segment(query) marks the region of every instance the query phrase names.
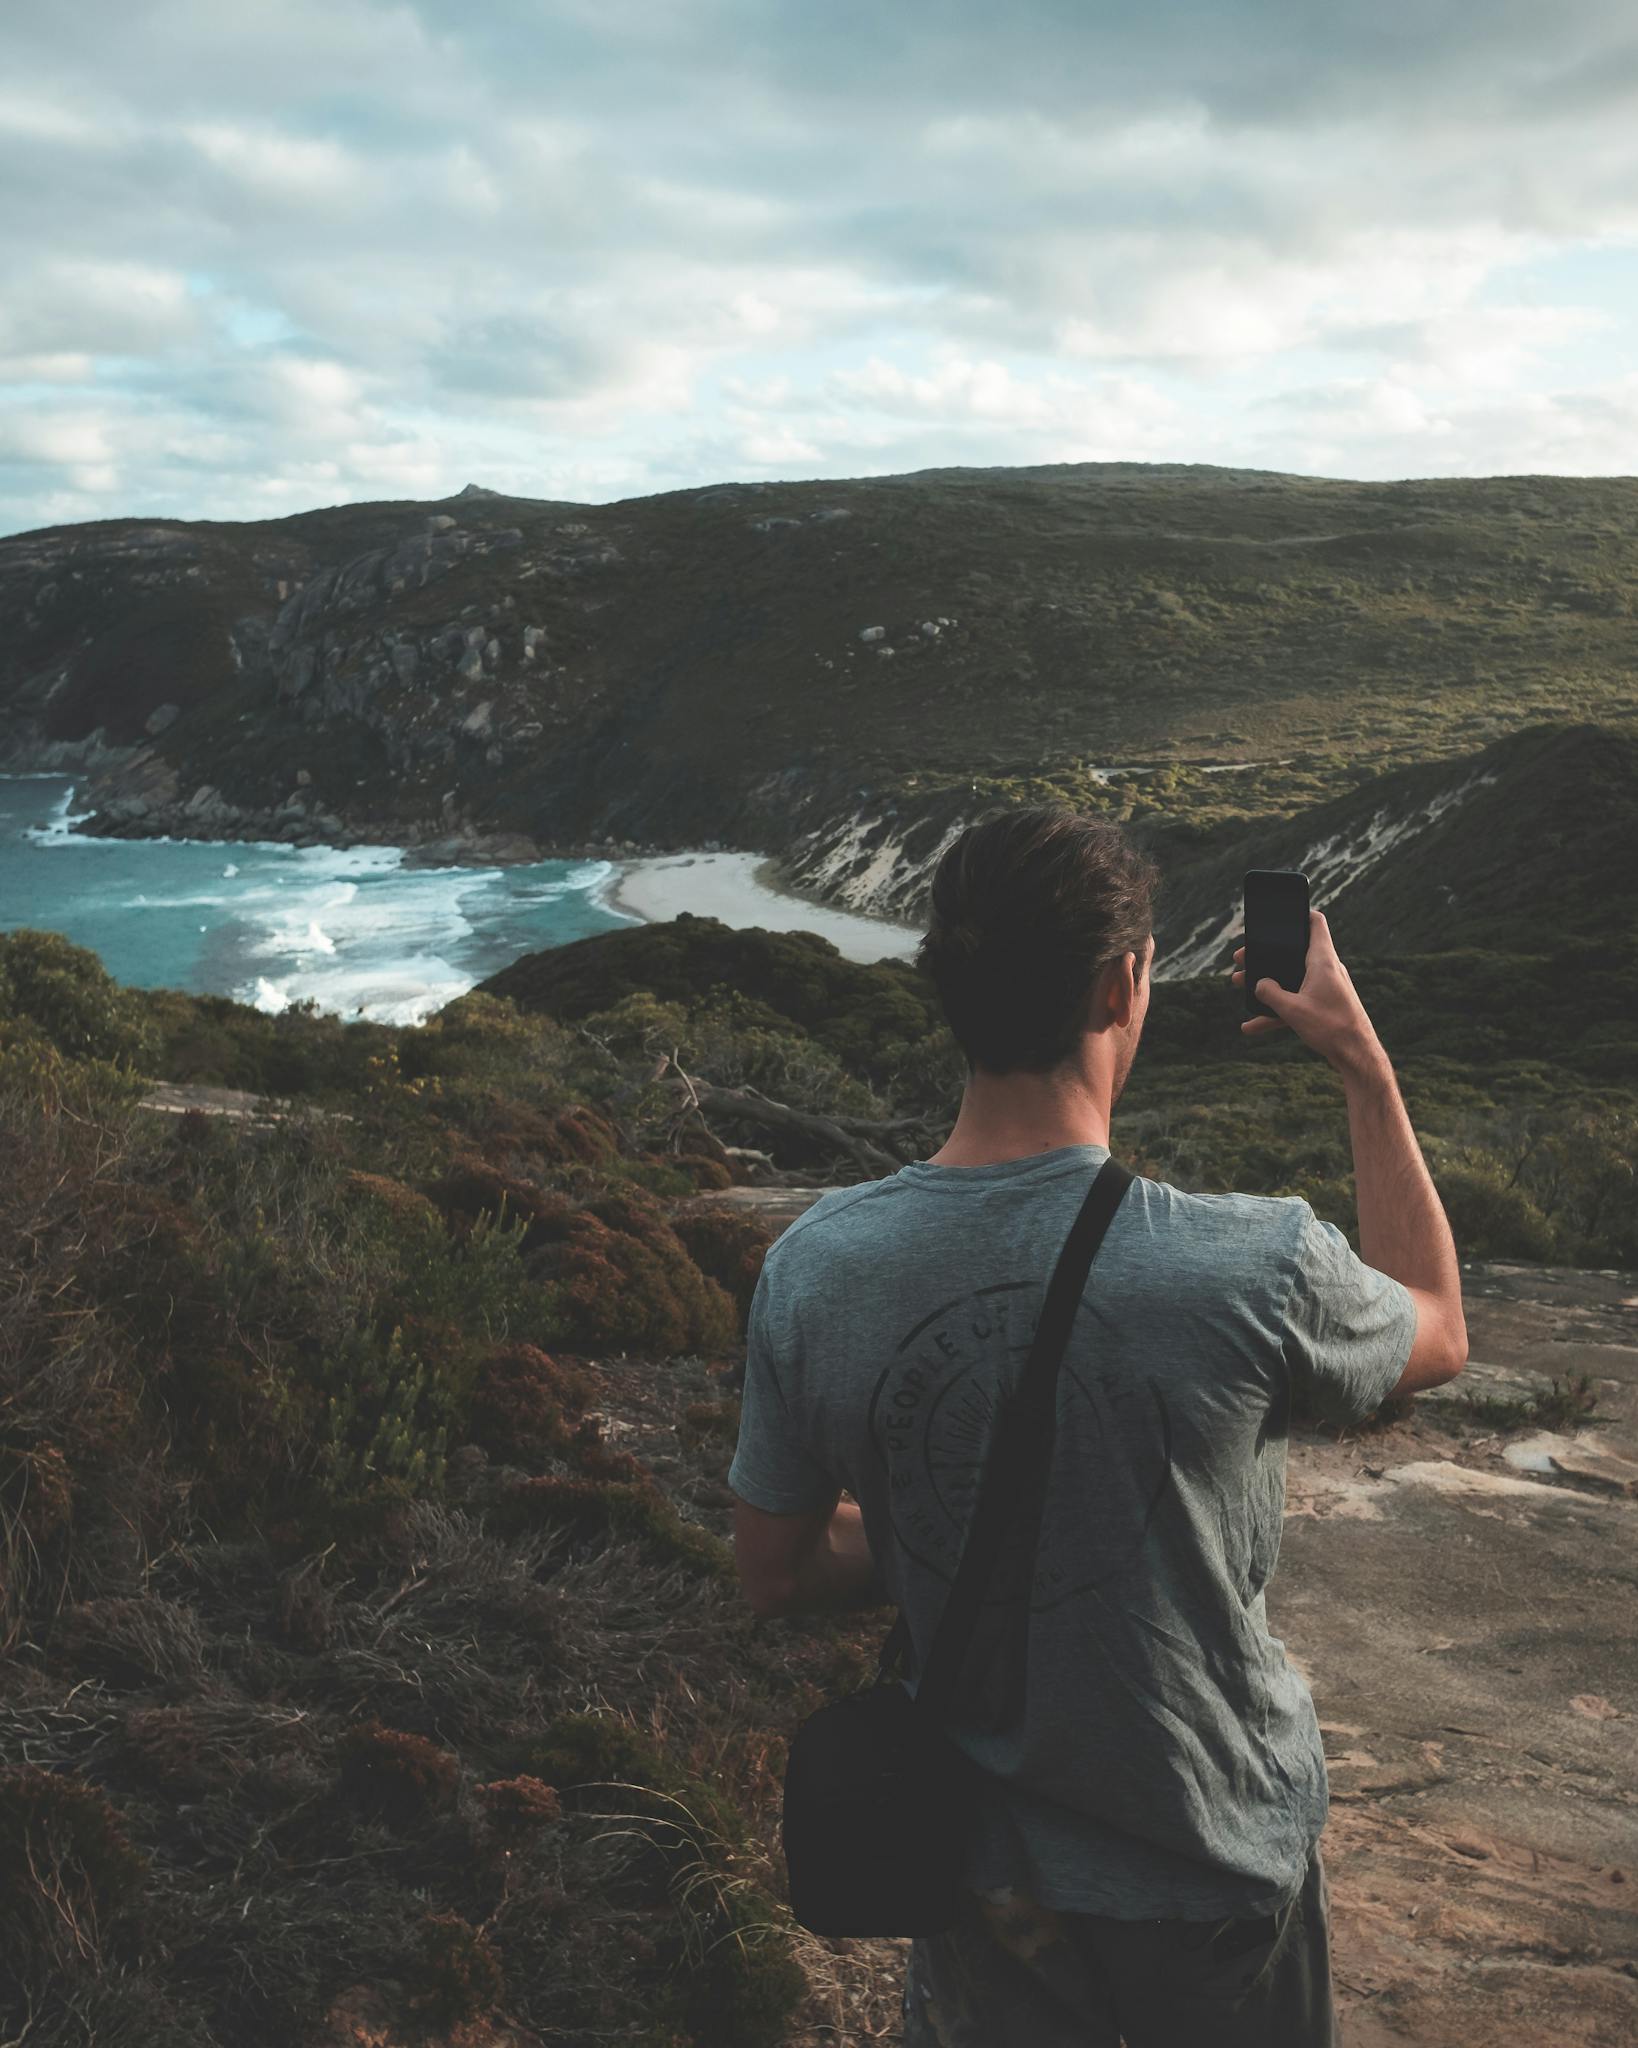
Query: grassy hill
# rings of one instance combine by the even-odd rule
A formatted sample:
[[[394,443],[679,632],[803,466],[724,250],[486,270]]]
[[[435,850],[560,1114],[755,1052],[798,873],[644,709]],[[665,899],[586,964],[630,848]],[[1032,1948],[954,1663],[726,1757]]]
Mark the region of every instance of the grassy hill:
[[[1542,718],[1625,721],[1638,705],[1630,593],[1638,584],[1638,481],[1530,478],[1361,484],[1182,465],[1094,464],[787,485],[730,485],[593,508],[485,496],[331,509],[263,523],[105,522],[0,541],[0,759],[99,733],[143,756],[113,765],[91,793],[111,830],[362,832],[393,839],[465,828],[522,832],[549,846],[612,835],[664,846],[711,840],[792,852],[817,885],[838,892],[837,839],[865,816],[892,837],[995,795],[1042,786],[1208,834],[1225,820],[1281,813],[1344,790],[1381,767],[1463,754]]]

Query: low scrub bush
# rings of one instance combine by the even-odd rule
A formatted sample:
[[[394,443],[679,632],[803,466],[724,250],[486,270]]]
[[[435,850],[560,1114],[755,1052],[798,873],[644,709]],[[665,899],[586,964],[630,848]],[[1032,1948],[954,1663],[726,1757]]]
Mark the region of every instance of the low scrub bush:
[[[808,1986],[784,1933],[783,1915],[771,1895],[761,1887],[745,1881],[713,1884],[708,1877],[690,1887],[688,1908],[697,1916],[694,1937],[696,1948],[667,2003],[698,2048],[763,2048],[782,2039]]]
[[[1464,1256],[1483,1259],[1515,1259],[1545,1263],[1552,1262],[1558,1253],[1558,1239],[1551,1222],[1522,1187],[1510,1185],[1498,1169],[1486,1166],[1449,1166],[1436,1172],[1436,1185],[1454,1237]]]
[[[691,1571],[731,1583],[737,1577],[729,1546],[706,1530],[684,1521],[666,1498],[643,1485],[551,1477],[526,1480],[505,1488],[497,1498],[490,1518],[499,1532],[510,1537],[550,1527],[565,1530],[577,1539],[605,1542],[624,1537],[639,1540],[657,1564],[679,1564]]]
[[[20,1038],[33,1035],[66,1059],[148,1069],[158,1048],[139,996],[115,983],[94,954],[51,932],[19,930],[0,933],[0,1024]]]
[[[742,1333],[768,1246],[773,1242],[777,1232],[757,1218],[736,1214],[720,1205],[701,1205],[674,1218],[674,1229],[696,1264],[728,1293],[736,1305]]]
[[[584,1201],[512,1176],[488,1162],[467,1153],[431,1186],[432,1196],[459,1232],[511,1223],[530,1272],[552,1288],[552,1311],[561,1345],[578,1351],[628,1350],[663,1358],[686,1350],[721,1355],[736,1344],[736,1316],[728,1294],[696,1264],[653,1194],[628,1183],[607,1188]]]
[[[97,1598],[71,1608],[59,1619],[48,1640],[53,1658],[70,1666],[78,1675],[96,1678],[113,1687],[197,1686],[205,1674],[205,1636],[196,1613],[188,1606],[150,1594]]]
[[[531,1837],[541,1829],[561,1822],[563,1811],[561,1796],[555,1788],[534,1776],[525,1774],[513,1778],[494,1781],[478,1788],[478,1797],[489,1827],[504,1845],[510,1846]]]
[[[514,1344],[496,1349],[480,1362],[467,1424],[469,1438],[497,1459],[534,1461],[566,1453],[572,1438],[568,1417],[579,1415],[590,1395],[590,1384],[580,1369],[558,1363],[534,1345]]]
[[[665,1845],[674,1851],[679,1843],[712,1858],[746,1845],[745,1821],[729,1801],[675,1763],[655,1740],[613,1714],[578,1713],[562,1716],[525,1752],[528,1771],[558,1788],[563,1807],[572,1812],[641,1809]],[[658,1795],[645,1800],[631,1795]]]
[[[436,2025],[446,2027],[477,2020],[493,2012],[503,1995],[504,1981],[500,1956],[486,1934],[454,1912],[435,1912],[422,1919],[412,1977],[413,2005]]]
[[[81,1778],[24,1764],[0,1769],[0,1953],[16,1971],[51,1958],[62,1964],[79,1964],[99,1951],[144,1878],[145,1860],[130,1841],[124,1821],[101,1791]]]
[[[461,1776],[457,1757],[421,1736],[388,1727],[373,1719],[350,1730],[340,1746],[339,1781],[343,1795],[367,1815],[399,1827],[411,1826],[452,1805]]]

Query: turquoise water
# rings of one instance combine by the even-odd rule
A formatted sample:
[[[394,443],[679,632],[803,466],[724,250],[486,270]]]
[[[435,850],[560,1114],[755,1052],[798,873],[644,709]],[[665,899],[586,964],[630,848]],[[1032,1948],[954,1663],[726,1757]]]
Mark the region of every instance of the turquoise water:
[[[34,927],[56,931],[97,952],[116,979],[132,985],[228,995],[273,1012],[304,999],[340,1015],[415,1022],[521,954],[632,922],[604,905],[599,893],[615,872],[608,862],[555,860],[508,868],[408,869],[394,848],[300,849],[270,844],[86,839],[72,833],[73,783],[62,777],[0,778],[0,928]]]

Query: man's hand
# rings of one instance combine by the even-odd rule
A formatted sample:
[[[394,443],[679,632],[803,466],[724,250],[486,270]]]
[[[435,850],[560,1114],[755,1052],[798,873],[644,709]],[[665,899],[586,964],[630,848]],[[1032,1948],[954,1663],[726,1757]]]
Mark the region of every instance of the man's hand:
[[[1254,993],[1275,1015],[1250,1017],[1241,1024],[1242,1034],[1250,1038],[1263,1037],[1287,1027],[1342,1075],[1366,1071],[1387,1058],[1348,972],[1336,952],[1324,914],[1312,910],[1304,979],[1300,989],[1292,992],[1267,976],[1258,982]],[[1231,981],[1235,986],[1244,987],[1244,946],[1235,949]]]

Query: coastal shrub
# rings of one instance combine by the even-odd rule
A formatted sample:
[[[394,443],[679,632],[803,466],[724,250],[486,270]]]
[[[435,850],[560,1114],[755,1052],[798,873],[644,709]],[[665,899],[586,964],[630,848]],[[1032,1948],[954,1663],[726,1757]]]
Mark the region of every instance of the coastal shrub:
[[[138,1595],[95,1598],[68,1609],[50,1635],[51,1654],[80,1675],[92,1677],[118,1688],[197,1685],[205,1674],[205,1636],[196,1613],[189,1607],[147,1591]]]
[[[363,1202],[377,1204],[393,1224],[419,1232],[439,1221],[436,1207],[426,1194],[386,1175],[355,1169],[348,1172],[346,1184],[349,1192]]]
[[[309,1654],[319,1654],[329,1645],[335,1633],[337,1600],[333,1591],[324,1585],[322,1552],[317,1558],[305,1558],[281,1575],[274,1603],[274,1623],[280,1641],[292,1649]]]
[[[585,1352],[619,1348],[661,1357],[687,1350],[718,1354],[734,1347],[738,1333],[733,1306],[723,1289],[696,1265],[654,1196],[624,1181],[583,1202],[518,1178],[465,1153],[433,1185],[431,1195],[458,1229],[476,1230],[484,1218],[510,1220],[532,1275],[553,1285],[552,1312],[561,1346]]]
[[[729,1546],[705,1529],[684,1521],[670,1501],[647,1486],[626,1482],[604,1483],[582,1478],[542,1477],[521,1481],[502,1490],[489,1517],[497,1533],[509,1538],[544,1529],[563,1529],[578,1541],[606,1542],[623,1538],[636,1539],[659,1565],[677,1564],[692,1572],[730,1584],[738,1579]]]
[[[736,1184],[733,1167],[726,1158],[699,1151],[683,1151],[672,1156],[671,1163],[675,1169],[685,1175],[693,1189],[699,1192],[720,1191]]]
[[[530,1344],[512,1344],[491,1352],[481,1361],[467,1422],[468,1438],[498,1459],[539,1458],[563,1454],[572,1438],[565,1416],[580,1413],[590,1395],[590,1382],[578,1368],[561,1364]]]
[[[433,1364],[405,1344],[403,1329],[393,1329],[382,1344],[371,1331],[358,1331],[333,1354],[326,1376],[333,1389],[328,1396],[326,1425],[320,1439],[319,1474],[326,1489],[340,1497],[365,1492],[376,1478],[400,1481],[412,1492],[437,1491],[442,1487],[450,1426],[459,1410],[459,1396]]]
[[[21,930],[0,933],[0,1019],[31,1026],[56,1051],[68,1059],[100,1061],[148,1069],[157,1051],[157,1039],[149,1027],[139,1000],[113,980],[95,954],[52,932]]]
[[[542,1828],[559,1823],[563,1814],[562,1800],[556,1788],[535,1776],[524,1774],[512,1778],[493,1781],[478,1788],[478,1799],[489,1827],[499,1842],[508,1847],[527,1840]]]
[[[686,1350],[712,1354],[733,1350],[739,1337],[733,1305],[725,1290],[699,1268],[659,1203],[645,1192],[630,1186],[618,1188],[584,1205],[561,1269],[563,1313],[581,1317],[586,1349],[599,1342],[663,1356]],[[610,1268],[618,1278],[616,1291],[609,1289]]]
[[[654,1739],[615,1714],[581,1712],[558,1717],[525,1751],[527,1771],[557,1788],[563,1807],[572,1812],[632,1809],[649,1822],[658,1841],[669,1850],[685,1849],[714,1858],[748,1845],[745,1819],[729,1800],[683,1768]],[[653,1794],[646,1802],[630,1795]]]
[[[46,1098],[0,1087],[0,1127],[5,1139],[4,1171],[0,1173],[0,1651],[15,1644],[33,1614],[43,1619],[89,1593],[135,1582],[146,1550],[162,1545],[177,1513],[177,1495],[162,1477],[164,1425],[144,1401],[133,1350],[120,1324],[134,1281],[146,1224],[128,1206],[133,1140],[127,1116],[53,1090]]]
[[[656,1059],[670,1056],[690,1077],[734,1090],[755,1090],[789,1106],[820,1112],[880,1116],[886,1107],[871,1085],[822,1039],[765,1014],[738,990],[722,989],[689,1005],[661,1002],[645,991],[630,994],[609,1010],[589,1016],[582,1027],[629,1063],[634,1082],[651,1074]],[[655,1121],[676,1114],[677,1098],[661,1089],[636,1097],[632,1107]],[[894,1059],[903,1048],[893,1045]]]
[[[922,1037],[941,1023],[935,992],[927,978],[906,961],[859,963],[845,959],[831,942],[814,933],[732,928],[715,919],[685,913],[672,920],[603,934],[522,958],[483,986],[526,1009],[585,1024],[638,990],[665,1004],[723,1008],[725,997],[747,1021],[809,1037],[868,1079],[899,1045]]]
[[[71,1523],[74,1504],[74,1483],[66,1457],[60,1447],[50,1442],[16,1445],[0,1444],[0,1527],[11,1538],[41,1551]]]
[[[1435,1182],[1455,1240],[1464,1257],[1487,1259],[1517,1259],[1548,1263],[1557,1255],[1557,1238],[1551,1223],[1525,1189],[1508,1183],[1499,1170],[1491,1166],[1463,1165],[1442,1167],[1435,1173]]]
[[[478,2019],[494,2010],[503,1993],[503,1974],[500,1957],[487,1935],[454,1911],[426,1914],[420,1925],[411,1981],[413,2005],[435,2024],[447,2027]]]
[[[624,1166],[622,1177],[631,1184],[655,1196],[668,1200],[690,1196],[696,1191],[692,1172],[673,1156],[658,1152],[650,1152]]]
[[[441,1117],[487,1160],[519,1168],[534,1178],[550,1178],[559,1170],[586,1166],[619,1171],[626,1149],[616,1128],[597,1110],[581,1102],[555,1106],[532,1103],[492,1088],[451,1087],[446,1084],[437,1103]]]
[[[156,1078],[176,1083],[222,1086],[275,1097],[354,1105],[368,1092],[373,1062],[388,1052],[397,1035],[393,1027],[362,1020],[345,1021],[308,1003],[294,1003],[275,1016],[222,997],[163,990],[132,992],[157,1046],[152,1072]]]
[[[694,1930],[695,1952],[685,1963],[669,2005],[698,2048],[762,2048],[786,2038],[790,2022],[808,1990],[807,1979],[793,1951],[780,1907],[762,1886],[742,1881],[691,1886],[688,1903],[699,1918]],[[700,1914],[698,1904],[702,1892],[709,1900],[708,1910]]]
[[[1616,1101],[1553,1119],[1542,1113],[1525,1131],[1523,1156],[1516,1161],[1517,1178],[1569,1244],[1580,1263],[1603,1266],[1638,1264],[1638,1108]]]
[[[616,1350],[663,1357],[687,1351],[722,1356],[737,1343],[737,1320],[732,1302],[718,1284],[701,1273],[673,1233],[671,1246],[630,1237],[592,1217],[578,1224],[572,1240],[555,1253],[546,1267],[558,1283],[557,1307],[564,1340],[585,1351]]]
[[[398,1827],[411,1826],[452,1805],[461,1776],[457,1757],[424,1737],[392,1728],[373,1718],[351,1729],[340,1743],[339,1780],[342,1795],[367,1815]]]
[[[674,1217],[672,1226],[699,1268],[726,1290],[734,1301],[743,1330],[767,1248],[779,1233],[755,1217],[736,1214],[722,1205],[702,1205]]]
[[[100,1789],[74,1775],[24,1764],[0,1768],[0,1953],[16,1971],[52,1957],[65,1965],[82,1965],[97,1949],[111,1922],[141,1885],[147,1863],[131,1842],[124,1821]]]
[[[526,1254],[562,1231],[563,1220],[571,1214],[574,1206],[569,1196],[540,1186],[468,1148],[461,1149],[427,1190],[430,1199],[460,1235],[484,1219],[507,1222],[520,1229],[520,1250]]]

